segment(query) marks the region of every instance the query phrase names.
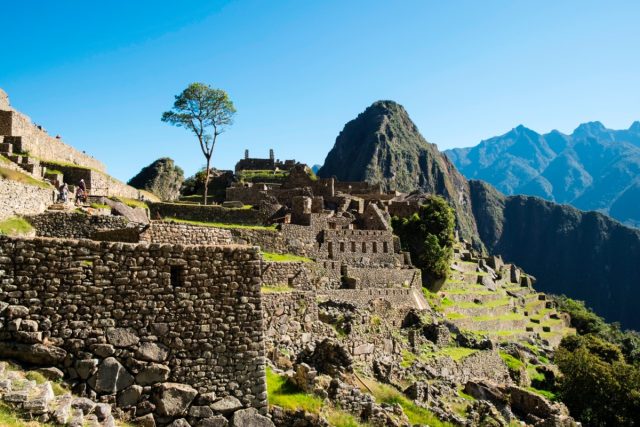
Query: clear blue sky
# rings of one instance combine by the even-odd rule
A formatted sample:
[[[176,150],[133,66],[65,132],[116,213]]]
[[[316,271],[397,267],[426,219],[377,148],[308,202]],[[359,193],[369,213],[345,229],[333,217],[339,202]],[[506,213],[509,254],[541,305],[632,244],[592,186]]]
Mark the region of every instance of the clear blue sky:
[[[570,131],[583,121],[599,120],[611,128],[625,128],[640,117],[640,1],[371,1],[150,1],[21,1],[2,4],[2,42],[0,46],[0,86],[8,92],[14,106],[71,144],[103,160],[112,174],[125,181],[157,157],[170,156],[190,175],[205,163],[193,137],[184,130],[160,122],[161,113],[171,107],[174,96],[192,81],[202,81],[228,91],[238,110],[235,126],[218,141],[213,162],[216,167],[231,168],[248,147],[254,156],[266,157],[271,146],[279,158],[292,158],[312,164],[322,163],[343,125],[377,99],[392,99],[404,105],[426,138],[443,149],[477,144],[482,139],[501,134],[521,123],[538,131]]]

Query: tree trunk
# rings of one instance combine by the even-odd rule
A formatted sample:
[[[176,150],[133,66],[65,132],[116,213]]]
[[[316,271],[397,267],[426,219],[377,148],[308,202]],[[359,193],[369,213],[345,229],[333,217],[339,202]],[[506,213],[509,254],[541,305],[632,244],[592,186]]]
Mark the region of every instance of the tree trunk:
[[[204,195],[204,205],[207,205],[208,191],[208,187],[210,176],[210,157],[207,157],[206,170],[205,178]]]

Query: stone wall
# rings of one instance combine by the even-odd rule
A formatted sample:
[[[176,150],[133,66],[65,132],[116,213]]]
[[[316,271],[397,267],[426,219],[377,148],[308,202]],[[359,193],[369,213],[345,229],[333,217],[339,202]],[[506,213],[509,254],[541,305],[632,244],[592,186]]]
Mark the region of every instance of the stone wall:
[[[421,290],[414,288],[370,288],[365,290],[347,289],[340,289],[326,290],[320,291],[321,295],[336,301],[348,302],[361,308],[365,308],[369,307],[372,301],[380,298],[398,306],[409,306],[422,309],[427,307],[426,301],[423,307],[419,307],[420,303],[416,302],[416,298],[422,298],[419,294]]]
[[[121,216],[101,215],[89,215],[84,213],[70,212],[46,212],[41,214],[28,216],[25,218],[36,228],[36,235],[41,237],[72,238],[78,239],[82,238],[91,239],[95,237],[96,232],[101,231],[122,229],[126,227],[129,222],[126,218]]]
[[[204,227],[181,223],[158,221],[152,221],[147,229],[142,232],[139,237],[140,241],[156,243],[181,244],[184,245],[192,244],[203,245],[223,245],[232,243],[232,236],[230,230],[213,227]]]
[[[261,280],[264,285],[279,286],[286,285],[298,289],[308,290],[315,289],[315,283],[317,278],[312,263],[306,262],[263,262],[261,266]]]
[[[0,178],[0,221],[13,216],[18,216],[36,214],[43,212],[55,201],[55,191],[51,188],[42,188],[37,186],[25,184],[7,179]]]
[[[324,235],[324,241],[323,245],[326,249],[329,259],[352,261],[357,261],[365,258],[371,263],[398,264],[402,264],[402,258],[397,257],[394,251],[394,237],[391,231],[375,230],[325,230]]]
[[[333,336],[334,332],[330,326],[324,324],[318,320],[318,308],[314,292],[296,290],[291,292],[269,293],[263,294],[263,305],[266,353],[272,360],[277,361],[281,355],[279,353],[283,347],[292,348],[294,356],[307,345],[312,342],[314,336]]]
[[[240,244],[246,244],[260,247],[263,251],[267,252],[280,253],[278,254],[292,253],[285,237],[282,233],[275,229],[257,229],[235,228],[229,230],[233,237],[235,243]]]
[[[355,289],[366,289],[372,287],[415,287],[419,288],[422,286],[420,270],[406,268],[402,269],[382,268],[362,268],[350,266],[345,266],[344,271],[344,275],[349,278],[354,280]]]
[[[0,110],[0,135],[20,137],[13,139],[14,144],[14,151],[28,151],[30,155],[45,160],[50,160],[73,163],[103,171],[105,170],[104,164],[92,157],[64,143],[61,139],[52,137],[44,130],[35,126],[28,117],[14,110]]]
[[[205,205],[170,203],[149,203],[149,206],[152,219],[175,218],[192,221],[211,222],[230,224],[259,225],[263,224],[266,219],[261,211],[257,209],[233,208],[227,208],[217,205]]]
[[[260,258],[256,248],[237,246],[194,246],[116,243],[39,238],[19,239],[0,236],[0,270],[2,274],[2,288],[0,292],[0,356],[60,367],[77,390],[125,406],[137,406],[141,413],[153,412],[157,422],[164,424],[183,413],[168,411],[170,393],[195,389],[187,394],[187,407],[197,393],[215,393],[216,397],[234,396],[246,407],[254,407],[266,413],[267,400],[265,380],[263,323],[259,273]]]

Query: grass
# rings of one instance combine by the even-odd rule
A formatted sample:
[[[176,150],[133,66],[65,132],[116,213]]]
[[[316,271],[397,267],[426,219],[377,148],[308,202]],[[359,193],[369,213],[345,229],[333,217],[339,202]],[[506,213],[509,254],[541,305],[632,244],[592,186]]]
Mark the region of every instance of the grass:
[[[116,200],[117,200],[132,208],[139,208],[148,209],[148,206],[144,201],[122,197],[117,197]]]
[[[42,384],[48,381],[42,374],[36,371],[28,371],[24,376],[28,379],[36,382],[36,384]],[[50,381],[54,395],[57,396],[63,395],[69,393],[69,391],[63,385],[58,382],[54,381]]]
[[[407,350],[403,350],[402,353],[402,360],[400,364],[400,366],[404,368],[408,368],[413,365],[413,363],[417,360],[417,356],[413,353]]]
[[[91,208],[96,209],[110,209],[110,207],[108,205],[96,203],[91,203],[90,206]]]
[[[20,217],[12,217],[0,222],[0,234],[12,236],[16,236],[23,235],[27,234],[33,230],[31,224],[24,219]]]
[[[52,424],[41,423],[34,421],[26,421],[19,418],[15,410],[14,411],[11,407],[4,403],[0,403],[0,426],[5,427],[39,427],[52,426]]]
[[[209,222],[195,221],[179,219],[171,217],[168,217],[163,220],[171,222],[182,223],[200,226],[220,228],[233,229],[244,229],[267,230],[276,230],[276,225],[265,226],[255,225],[233,224],[225,223]]]
[[[27,174],[7,168],[0,166],[0,177],[13,181],[46,189],[50,189],[52,188],[48,183],[39,180]]]
[[[54,160],[44,159],[39,159],[48,169],[49,165],[53,165],[57,167],[67,167],[86,170],[91,170],[103,173],[105,173],[97,169],[85,166],[78,165],[74,163]],[[34,157],[35,159],[34,155],[29,157]]]
[[[511,355],[505,352],[501,351],[500,350],[499,354],[502,359],[510,370],[513,371],[519,371],[524,365],[524,363],[518,359]]]
[[[512,313],[514,312],[496,316],[487,315],[481,316],[476,316],[472,318],[475,321],[479,322],[495,320],[506,320],[504,321],[513,320],[523,320],[524,316],[519,313]]]
[[[457,394],[464,399],[470,401],[474,401],[477,399],[472,396],[464,392],[464,386],[460,386],[457,390]]]
[[[353,415],[337,410],[328,409],[325,416],[330,426],[335,427],[359,427],[363,426]]]
[[[303,392],[290,382],[286,377],[276,374],[271,368],[267,367],[266,374],[268,401],[270,405],[276,405],[288,410],[303,410],[317,415],[322,407],[322,400],[315,396]]]
[[[418,406],[400,392],[391,386],[367,379],[362,380],[371,391],[378,402],[389,404],[399,404],[409,419],[409,422],[413,425],[415,424],[428,425],[432,427],[452,427],[452,424],[439,420],[432,412],[424,408]]]
[[[553,392],[547,390],[543,390],[537,389],[533,387],[527,387],[526,389],[542,396],[548,399],[548,400],[555,401],[557,400],[557,395]]]
[[[261,293],[265,294],[280,293],[292,292],[293,290],[294,289],[288,286],[272,286],[266,285],[261,287]]]
[[[299,256],[292,254],[280,254],[269,252],[262,252],[263,259],[266,261],[277,262],[309,262],[313,261],[310,258]]]
[[[445,355],[451,357],[454,361],[458,361],[478,351],[478,350],[462,347],[444,347],[435,354],[440,355]]]

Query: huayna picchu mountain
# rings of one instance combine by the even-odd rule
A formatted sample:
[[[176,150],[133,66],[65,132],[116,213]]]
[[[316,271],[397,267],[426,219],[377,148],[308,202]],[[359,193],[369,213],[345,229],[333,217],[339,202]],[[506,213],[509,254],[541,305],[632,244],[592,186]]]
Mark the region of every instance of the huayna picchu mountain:
[[[427,142],[402,106],[392,100],[376,101],[355,119],[347,123],[336,139],[335,145],[328,154],[323,166],[317,172],[318,176],[327,178],[333,176],[342,181],[364,181],[381,184],[384,190],[394,190],[405,192],[420,191],[439,194],[446,198],[455,208],[458,226],[462,236],[481,246],[471,208],[468,183],[447,157],[440,152],[435,145]]]
[[[628,225],[640,226],[640,162],[640,122],[634,122],[629,129],[617,130],[607,129],[601,122],[592,122],[579,125],[570,136],[555,130],[547,134],[540,134],[521,125],[503,135],[488,139],[471,148],[460,148],[444,151],[467,179],[480,179],[488,182],[507,195],[520,194],[532,195],[560,203],[567,203],[584,210],[596,210],[607,214]]]
[[[335,176],[342,180],[364,180],[402,191],[419,191],[443,195],[456,209],[459,224],[466,224],[469,228],[461,230],[464,237],[478,237],[490,252],[502,255],[506,260],[522,266],[538,278],[538,286],[541,290],[584,300],[608,321],[620,321],[624,327],[640,329],[640,318],[634,314],[635,306],[640,299],[640,267],[637,262],[640,257],[640,232],[596,212],[583,212],[569,206],[548,202],[536,197],[513,196],[506,197],[490,185],[480,181],[467,181],[445,156],[423,138],[403,107],[392,101],[379,101],[369,107],[355,119],[346,124],[318,174],[322,176]],[[579,127],[571,137],[556,132],[546,135],[540,135],[523,127],[516,128],[508,138],[511,154],[505,154],[506,148],[498,149],[499,145],[484,143],[483,149],[448,152],[454,162],[465,167],[480,156],[493,166],[496,174],[512,177],[503,183],[510,192],[526,185],[513,177],[521,173],[533,179],[537,170],[563,169],[556,153],[575,151],[590,172],[600,168],[600,176],[629,176],[636,166],[633,160],[624,161],[624,156],[619,149],[615,164],[599,162],[597,154],[588,155],[588,146],[592,145],[609,154],[616,151],[615,144],[630,151],[640,143],[640,138],[634,139],[630,135],[640,134],[640,124],[635,124],[627,131],[609,131],[597,123]],[[630,184],[625,194],[616,200],[631,209],[638,209],[636,193],[640,186]],[[591,193],[607,194],[600,184],[591,186]],[[490,181],[492,167],[487,166],[483,179]],[[585,175],[575,180],[587,182],[592,179]],[[626,137],[627,143],[615,142]]]

